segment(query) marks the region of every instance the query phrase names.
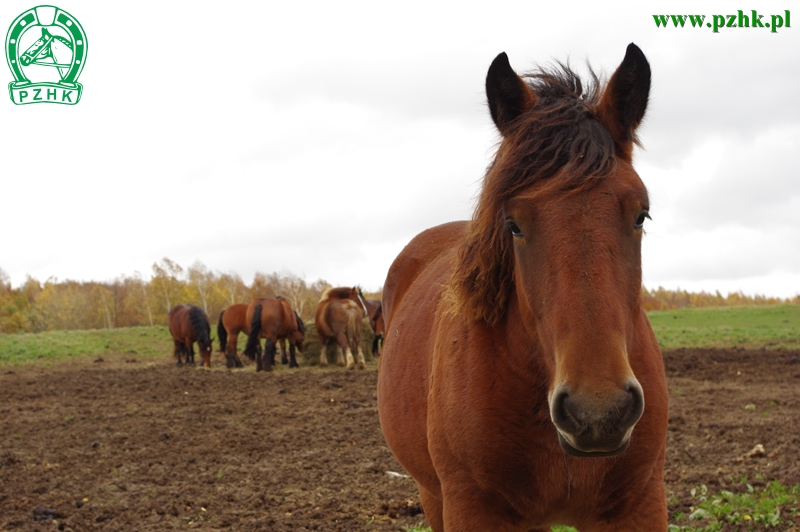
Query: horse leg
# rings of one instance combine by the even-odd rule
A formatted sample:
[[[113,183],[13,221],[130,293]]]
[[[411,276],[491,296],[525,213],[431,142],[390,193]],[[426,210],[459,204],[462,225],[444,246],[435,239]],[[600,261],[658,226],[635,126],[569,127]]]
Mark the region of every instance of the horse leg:
[[[260,339],[259,339],[255,350],[256,364],[256,371],[262,371],[263,368],[262,351],[260,343]]]
[[[236,334],[232,334],[228,339],[226,346],[226,350],[225,354],[226,358],[226,366],[229,368],[237,367],[241,367],[241,363],[236,356],[236,348],[238,340],[238,333]]]
[[[295,345],[290,343],[289,349],[290,353],[290,357],[289,366],[291,368],[298,368],[299,364],[297,363],[295,353],[296,355],[296,350]]]
[[[286,364],[288,363],[284,345],[285,341],[283,340],[278,340],[275,345],[276,345],[276,358],[279,353],[281,357],[281,363]],[[276,360],[273,360],[273,363],[276,364]]]
[[[271,338],[266,338],[265,343],[263,360],[262,369],[265,371],[273,371],[274,360],[275,352],[275,344]]]
[[[366,369],[366,364],[364,355],[362,349],[361,341],[359,340],[357,344],[357,361],[359,369]]]
[[[352,369],[352,353],[350,350],[346,336],[344,331],[340,331],[337,336],[337,365],[347,367],[347,369]],[[347,362],[345,362],[345,356],[343,356],[343,352],[345,353]]]
[[[328,366],[327,353],[327,342],[325,341],[321,341],[321,345],[320,358],[319,365],[322,366]]]
[[[348,345],[345,350],[346,365],[346,369],[350,370],[354,368],[355,366],[355,359],[354,359],[352,351],[349,345]]]
[[[420,499],[424,512],[425,517],[429,525],[433,532],[444,532],[443,517],[443,504],[441,500],[437,498],[422,486],[418,484]]]
[[[194,359],[193,343],[187,340],[186,345],[186,365],[194,367],[196,366]]]
[[[380,357],[381,352],[382,348],[382,344],[381,340],[383,339],[383,334],[381,333],[374,336],[372,350],[372,355],[374,359]]]
[[[178,341],[174,341],[174,356],[177,360],[177,367],[183,366],[182,358],[183,350],[183,343]]]

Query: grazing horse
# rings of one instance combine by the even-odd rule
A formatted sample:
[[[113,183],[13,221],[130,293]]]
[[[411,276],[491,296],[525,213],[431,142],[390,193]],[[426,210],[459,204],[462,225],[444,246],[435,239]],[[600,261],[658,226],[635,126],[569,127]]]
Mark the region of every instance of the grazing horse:
[[[378,377],[378,406],[383,435],[396,458],[416,480],[425,514],[433,531],[546,531],[552,525],[571,525],[582,532],[667,531],[667,509],[663,476],[668,412],[668,397],[662,356],[641,302],[641,241],[649,207],[647,191],[632,165],[632,150],[649,95],[650,67],[641,50],[631,43],[619,68],[601,88],[595,75],[586,85],[565,65],[519,77],[503,52],[491,64],[485,84],[491,116],[502,138],[492,165],[487,170],[473,219],[434,227],[415,237],[392,263],[383,291],[383,308],[387,318],[387,334]]]
[[[236,353],[239,334],[243,332],[249,335],[249,323],[246,318],[248,304],[234,304],[223,310],[220,316],[217,329],[220,346],[220,352],[225,352],[226,362],[226,366],[230,368],[243,366]]]
[[[250,324],[247,344],[244,353],[252,359],[256,358],[256,370],[272,371],[276,345],[279,338],[290,338],[290,367],[299,367],[295,357],[295,347],[298,343],[302,345],[303,338],[297,334],[299,330],[298,319],[289,302],[280,296],[276,298],[255,298],[248,307],[246,314],[246,323]],[[266,339],[262,359],[262,352],[260,344],[261,337]]]
[[[248,304],[234,304],[221,312],[217,329],[220,345],[220,352],[225,352],[227,368],[244,367],[236,354],[239,333],[243,333],[249,336],[250,330],[250,324],[247,318]],[[290,342],[290,350],[294,349],[301,350],[304,341],[305,325],[297,312],[294,311],[297,327],[286,334],[278,337],[276,346],[280,347],[286,339]],[[282,349],[282,364],[288,364],[286,351]],[[299,367],[295,362],[294,367]]]
[[[341,287],[328,289],[324,292],[315,312],[315,323],[321,343],[320,366],[327,366],[327,344],[334,340],[337,342],[337,365],[344,366],[348,369],[353,369],[356,362],[352,353],[356,350],[359,369],[367,368],[361,345],[361,320],[367,316],[367,309],[360,288]]]
[[[372,348],[372,356],[376,358],[380,356],[380,351],[382,347],[382,340],[384,339],[385,327],[385,323],[382,308],[382,304],[380,300],[370,299],[365,299],[365,305],[367,310],[370,326],[374,333]]]
[[[212,340],[210,336],[210,327],[208,317],[202,309],[193,305],[186,304],[174,306],[170,311],[168,322],[174,345],[174,355],[177,360],[177,367],[184,364],[181,358],[183,354],[187,365],[195,366],[194,358],[193,343],[197,342],[199,351],[203,361],[203,366],[211,367],[211,360]]]

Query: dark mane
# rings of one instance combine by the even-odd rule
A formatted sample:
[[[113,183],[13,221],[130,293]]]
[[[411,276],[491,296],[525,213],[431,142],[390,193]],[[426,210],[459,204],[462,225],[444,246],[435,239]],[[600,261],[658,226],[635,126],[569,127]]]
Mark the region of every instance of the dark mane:
[[[203,310],[198,307],[193,305],[190,309],[188,314],[190,323],[194,331],[197,338],[198,344],[201,349],[210,348],[210,326]]]
[[[297,311],[294,311],[295,317],[296,315],[296,320],[298,329],[301,333],[305,333],[306,332],[306,328],[305,324]]]
[[[483,187],[466,240],[459,252],[459,259],[450,282],[449,298],[454,311],[461,311],[472,319],[496,323],[504,316],[507,298],[514,284],[510,236],[504,226],[503,208],[507,200],[529,186],[559,176],[547,186],[568,189],[589,186],[612,171],[616,164],[614,139],[595,113],[602,94],[600,79],[592,70],[586,83],[566,64],[558,63],[557,67],[539,69],[522,77],[535,95],[533,106],[515,119],[503,133],[504,137],[484,178]]]
[[[551,177],[560,171],[564,187],[576,187],[591,178],[607,175],[615,165],[615,151],[612,136],[596,117],[595,110],[600,98],[601,83],[597,75],[590,69],[589,81],[585,82],[566,64],[559,63],[556,68],[542,68],[522,76],[536,96],[534,107],[519,117],[508,132],[485,179],[484,192],[494,194],[504,200],[537,181]]]

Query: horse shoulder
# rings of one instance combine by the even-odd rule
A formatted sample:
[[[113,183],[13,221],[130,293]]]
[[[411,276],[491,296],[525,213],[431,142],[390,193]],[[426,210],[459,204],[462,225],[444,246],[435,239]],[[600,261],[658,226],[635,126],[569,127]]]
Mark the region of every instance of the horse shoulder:
[[[432,228],[415,237],[400,254],[391,267],[384,289],[385,342],[380,361],[378,396],[380,418],[385,438],[403,467],[432,494],[439,495],[439,483],[428,449],[428,386],[435,335],[434,320],[444,287],[457,256],[458,247],[464,236],[466,224],[456,222]]]
[[[432,266],[439,259],[449,251],[453,251],[462,243],[466,236],[467,221],[460,221],[443,224],[429,229],[417,235],[401,252],[390,267],[384,287],[383,296],[383,310],[386,322],[390,321],[393,309],[403,298],[410,287],[417,279],[421,273]]]

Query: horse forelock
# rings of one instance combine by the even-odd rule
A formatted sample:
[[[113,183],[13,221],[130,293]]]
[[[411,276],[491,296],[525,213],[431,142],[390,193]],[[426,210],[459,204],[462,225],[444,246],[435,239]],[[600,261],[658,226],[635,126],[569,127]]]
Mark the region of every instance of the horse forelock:
[[[568,191],[590,186],[613,171],[616,166],[615,147],[613,138],[596,116],[595,109],[602,93],[600,80],[592,70],[586,84],[567,65],[559,63],[557,68],[538,70],[523,76],[535,95],[535,104],[509,127],[484,178],[483,186],[466,238],[459,251],[457,263],[447,289],[446,299],[450,302],[450,312],[463,314],[467,319],[495,324],[504,317],[509,296],[514,286],[514,261],[511,237],[505,226],[503,209],[509,199],[538,184],[550,189]]]

